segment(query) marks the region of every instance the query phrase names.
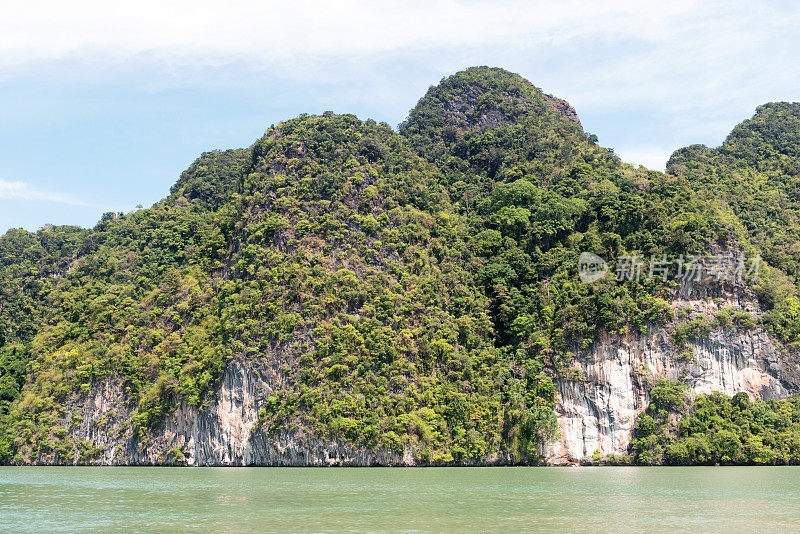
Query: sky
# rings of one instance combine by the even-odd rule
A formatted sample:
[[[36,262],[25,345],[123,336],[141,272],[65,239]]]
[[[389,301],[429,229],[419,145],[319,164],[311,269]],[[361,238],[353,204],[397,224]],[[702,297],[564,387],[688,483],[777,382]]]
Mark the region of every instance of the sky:
[[[395,128],[429,87],[450,74],[473,65],[499,66],[522,75],[546,92],[568,100],[576,109],[585,129],[627,161],[662,170],[673,149],[695,143],[718,146],[733,127],[766,101],[800,101],[800,4],[794,2],[647,0],[604,2],[594,0],[532,1],[290,1],[139,0],[135,2],[36,0],[0,2],[0,233],[19,226],[33,231],[48,223],[93,226],[104,212],[147,207],[167,195],[179,175],[202,151],[249,146],[271,125],[303,113],[339,112],[386,122]]]

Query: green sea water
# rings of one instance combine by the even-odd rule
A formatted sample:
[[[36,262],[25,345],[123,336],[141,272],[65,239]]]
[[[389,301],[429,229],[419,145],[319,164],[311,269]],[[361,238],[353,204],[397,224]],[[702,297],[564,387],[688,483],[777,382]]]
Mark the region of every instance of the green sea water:
[[[632,467],[526,468],[188,468],[0,467],[0,532],[478,532],[800,532],[800,467],[757,467],[636,468]]]

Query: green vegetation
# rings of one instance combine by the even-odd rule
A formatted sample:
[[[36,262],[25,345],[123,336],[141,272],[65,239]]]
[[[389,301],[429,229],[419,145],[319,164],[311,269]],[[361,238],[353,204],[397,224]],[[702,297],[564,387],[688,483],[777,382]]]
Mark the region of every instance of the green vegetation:
[[[543,442],[556,434],[554,377],[568,374],[575,355],[604,335],[627,335],[671,320],[675,283],[660,278],[583,284],[577,278],[577,257],[586,250],[610,259],[626,254],[675,258],[719,248],[761,252],[770,264],[756,290],[768,309],[764,324],[790,345],[800,339],[794,244],[793,188],[797,132],[784,132],[798,117],[797,106],[769,105],[716,150],[693,147],[675,153],[666,174],[625,165],[529,82],[504,70],[481,67],[458,73],[428,91],[396,132],[386,125],[348,115],[302,116],[276,125],[250,148],[203,154],[178,180],[168,197],[152,207],[127,214],[106,214],[94,228],[48,227],[35,233],[13,229],[0,239],[0,462],[53,456],[91,458],[102,452],[71,439],[70,402],[107,381],[119,383],[133,407],[128,426],[143,437],[180,403],[203,405],[231,358],[256,359],[281,380],[258,418],[266,433],[301,430],[321,438],[410,453],[421,462],[438,463],[505,456],[524,462],[536,462]],[[714,326],[754,327],[754,318],[737,311],[714,319]],[[699,322],[674,330],[677,350],[709,326]],[[764,231],[759,216],[780,227],[783,237]]]
[[[743,242],[759,251],[772,268],[762,272],[757,289],[761,302],[768,310],[764,318],[764,325],[779,338],[793,345],[800,345],[800,320],[798,294],[800,279],[800,199],[798,193],[800,182],[800,103],[767,103],[757,109],[754,117],[737,125],[720,148],[712,149],[699,144],[675,151],[668,163],[667,171],[683,178],[710,199],[715,198],[724,202],[736,217],[747,237]]]
[[[633,460],[640,464],[692,465],[741,464],[761,465],[768,464],[800,464],[800,396],[782,400],[751,401],[746,393],[742,392],[730,397],[717,393],[689,398],[682,384],[662,379],[651,391],[651,402],[646,411],[637,418],[631,448]]]

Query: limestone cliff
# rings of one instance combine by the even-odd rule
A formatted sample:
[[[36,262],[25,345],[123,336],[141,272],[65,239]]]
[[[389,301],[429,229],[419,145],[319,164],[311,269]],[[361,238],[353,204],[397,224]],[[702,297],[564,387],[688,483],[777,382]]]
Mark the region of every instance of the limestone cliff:
[[[227,367],[217,391],[200,407],[181,405],[156,428],[138,433],[131,428],[130,417],[134,408],[119,381],[110,379],[92,388],[88,394],[75,395],[68,404],[67,416],[63,426],[69,429],[69,441],[81,444],[67,458],[54,454],[37,457],[30,462],[35,465],[83,464],[98,465],[258,466],[412,466],[417,464],[410,451],[397,452],[356,447],[336,441],[323,441],[298,432],[266,435],[259,425],[259,413],[274,388],[277,377],[260,363],[236,358]],[[465,461],[464,465],[508,465],[513,462],[509,455],[498,455],[481,462]]]
[[[139,435],[132,430],[128,420],[133,408],[118,381],[110,379],[92,389],[90,394],[75,397],[69,405],[65,427],[70,428],[72,441],[84,444],[66,463],[87,463],[97,465],[282,466],[358,466],[411,464],[411,457],[400,454],[357,448],[334,441],[324,442],[296,433],[266,436],[258,424],[259,411],[273,389],[275,377],[258,363],[236,358],[228,365],[217,390],[201,407],[181,405],[156,428]],[[48,456],[35,459],[34,463],[44,464],[63,463],[58,457]]]
[[[692,362],[682,362],[674,357],[674,348],[665,330],[659,329],[652,334],[599,343],[576,361],[584,380],[561,380],[557,382],[559,398],[556,408],[558,416],[560,437],[547,451],[548,462],[558,464],[578,462],[588,459],[598,449],[603,456],[626,454],[636,415],[647,407],[649,386],[660,377],[686,381],[692,393],[707,394],[717,390],[730,396],[741,391],[747,392],[751,398],[782,398],[789,395],[792,384],[786,382],[790,372],[781,361],[778,351],[767,334],[759,330],[739,330],[731,328],[713,330],[708,339],[698,340],[691,344]]]
[[[576,354],[574,365],[581,379],[557,379],[558,398],[556,409],[558,418],[559,438],[547,448],[546,455],[550,464],[569,464],[589,460],[597,449],[603,457],[626,454],[636,416],[649,405],[649,386],[662,377],[687,383],[690,394],[707,394],[717,391],[730,395],[745,391],[751,398],[772,399],[784,398],[797,391],[800,384],[797,364],[790,362],[767,333],[759,328],[745,328],[732,325],[713,328],[708,336],[691,340],[683,356],[678,354],[668,326],[653,328],[649,334],[608,339],[598,342],[588,351]],[[757,316],[761,311],[752,295],[717,292],[718,297],[714,300],[705,291],[702,298],[683,297],[673,302],[673,309],[707,317],[724,308],[745,310]]]

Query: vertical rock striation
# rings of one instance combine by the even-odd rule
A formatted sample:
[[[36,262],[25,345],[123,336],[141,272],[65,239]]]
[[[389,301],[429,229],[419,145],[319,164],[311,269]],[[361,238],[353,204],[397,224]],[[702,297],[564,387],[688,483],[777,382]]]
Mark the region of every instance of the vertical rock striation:
[[[625,339],[614,339],[598,343],[574,361],[584,380],[557,380],[558,401],[556,406],[560,435],[557,441],[549,446],[546,453],[548,462],[554,464],[576,463],[590,458],[596,449],[604,456],[612,454],[621,455],[627,452],[636,415],[649,405],[649,386],[661,377],[685,381],[693,394],[708,394],[717,390],[729,396],[744,390],[751,398],[774,399],[786,397],[796,390],[796,366],[783,362],[777,348],[767,333],[759,329],[741,330],[734,328],[717,328],[705,339],[694,340],[689,346],[692,356],[692,362],[684,362],[679,359],[665,329],[658,328],[648,335],[635,336]]]
[[[120,383],[110,379],[91,390],[91,394],[75,399],[69,404],[67,420],[80,422],[70,425],[73,442],[87,444],[82,450],[76,450],[69,463],[88,463],[98,465],[286,466],[379,465],[405,465],[413,463],[410,456],[386,451],[378,451],[355,447],[335,441],[321,441],[295,432],[267,436],[258,426],[259,411],[273,389],[275,383],[267,369],[252,361],[236,359],[229,363],[215,394],[201,407],[181,405],[158,427],[139,436],[130,429],[129,419],[133,406],[128,402]],[[35,463],[43,464],[62,463],[57,457],[48,456],[36,459]]]

